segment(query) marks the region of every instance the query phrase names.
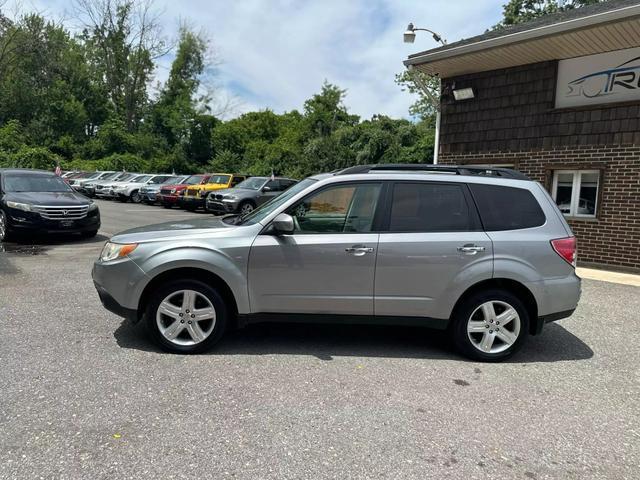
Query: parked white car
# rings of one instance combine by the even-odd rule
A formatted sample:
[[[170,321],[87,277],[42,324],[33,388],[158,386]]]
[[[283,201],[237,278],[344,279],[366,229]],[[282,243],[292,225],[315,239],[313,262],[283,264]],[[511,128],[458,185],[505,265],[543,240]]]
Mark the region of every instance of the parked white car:
[[[95,181],[95,193],[96,197],[103,198],[112,198],[112,189],[117,185],[123,184],[134,181],[138,177],[143,175],[139,173],[126,173],[116,178],[109,180]]]
[[[84,186],[86,183],[95,181],[103,179],[115,173],[114,171],[96,171],[95,173],[89,176],[84,178],[74,179],[70,180],[69,185],[75,190],[84,193]]]
[[[144,185],[150,185],[161,184],[173,175],[165,174],[157,175],[149,174],[139,176],[132,180],[132,181],[121,184],[114,185],[112,189],[112,196],[123,202],[131,201],[135,203],[140,203],[142,200],[142,196],[139,191]]]

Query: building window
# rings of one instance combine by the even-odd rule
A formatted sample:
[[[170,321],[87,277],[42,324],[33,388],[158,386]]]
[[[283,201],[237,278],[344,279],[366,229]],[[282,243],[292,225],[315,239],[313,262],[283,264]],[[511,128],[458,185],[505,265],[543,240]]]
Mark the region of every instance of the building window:
[[[597,170],[559,170],[554,172],[552,195],[561,212],[566,216],[575,217],[595,218],[596,214],[600,177],[600,172]]]

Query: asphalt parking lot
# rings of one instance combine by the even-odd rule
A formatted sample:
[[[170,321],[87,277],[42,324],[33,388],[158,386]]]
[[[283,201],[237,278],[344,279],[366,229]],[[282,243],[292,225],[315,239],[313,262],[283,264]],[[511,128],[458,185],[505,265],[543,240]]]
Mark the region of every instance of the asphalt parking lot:
[[[90,269],[106,238],[120,230],[139,225],[202,215],[139,205],[99,202],[104,227],[94,240],[62,239],[50,244],[39,239],[20,245],[7,245],[0,257],[0,319],[2,326],[0,357],[0,478],[194,478],[333,479],[337,478],[566,479],[631,479],[640,477],[640,288],[585,279],[581,304],[573,317],[551,325],[506,364],[472,363],[451,352],[442,333],[419,329],[378,327],[258,325],[230,334],[211,354],[184,357],[159,352],[147,339],[141,326],[130,325],[102,308],[90,280]]]

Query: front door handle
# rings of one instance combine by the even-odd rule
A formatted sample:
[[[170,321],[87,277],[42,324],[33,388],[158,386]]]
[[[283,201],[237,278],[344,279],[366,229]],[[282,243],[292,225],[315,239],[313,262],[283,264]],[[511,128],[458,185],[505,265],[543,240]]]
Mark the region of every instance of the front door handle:
[[[473,244],[467,244],[465,245],[457,248],[458,252],[460,252],[466,255],[475,255],[480,252],[484,252],[486,247],[482,246],[478,246]]]
[[[357,245],[356,246],[345,248],[345,252],[354,254],[358,256],[361,256],[366,254],[367,253],[373,253],[375,248]]]

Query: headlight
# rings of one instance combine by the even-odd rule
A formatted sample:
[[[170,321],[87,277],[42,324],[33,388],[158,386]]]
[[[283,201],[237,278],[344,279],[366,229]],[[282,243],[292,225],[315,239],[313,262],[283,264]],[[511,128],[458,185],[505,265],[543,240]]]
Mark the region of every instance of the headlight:
[[[177,189],[173,188],[175,189],[171,189],[170,192],[170,194],[175,194],[177,191]]]
[[[33,211],[33,205],[30,204],[7,201],[6,204],[9,208],[12,208],[30,212],[31,211]]]
[[[120,244],[109,242],[107,242],[104,247],[100,255],[100,260],[104,262],[114,260],[125,256],[129,254],[135,250],[138,244]]]
[[[88,211],[93,211],[98,209],[98,205],[93,202],[92,201],[89,205],[89,207]]]

